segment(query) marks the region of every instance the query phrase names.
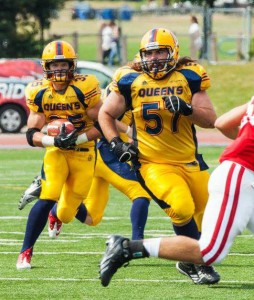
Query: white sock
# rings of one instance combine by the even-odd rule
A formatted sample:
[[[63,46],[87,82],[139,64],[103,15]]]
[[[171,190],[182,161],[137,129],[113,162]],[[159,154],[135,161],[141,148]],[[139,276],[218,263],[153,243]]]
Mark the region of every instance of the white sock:
[[[161,240],[161,238],[153,238],[149,239],[145,239],[143,242],[143,244],[145,248],[151,257],[158,257],[160,244]]]

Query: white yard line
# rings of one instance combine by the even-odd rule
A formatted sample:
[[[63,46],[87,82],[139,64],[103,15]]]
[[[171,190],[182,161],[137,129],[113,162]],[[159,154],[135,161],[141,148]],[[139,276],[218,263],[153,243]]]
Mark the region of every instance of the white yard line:
[[[80,251],[76,252],[70,251],[58,251],[54,252],[40,251],[37,252],[37,251],[33,253],[37,255],[57,255],[61,254],[68,255],[100,255],[104,253],[104,252],[85,251]],[[254,253],[229,253],[228,256],[243,256],[250,257],[254,256]],[[0,256],[1,254],[6,255],[15,254],[15,255],[19,254],[19,252],[11,251],[0,251]]]
[[[23,278],[25,277],[20,278],[16,278],[0,277],[0,281],[30,281],[28,282],[35,281],[39,281],[60,282],[98,282],[99,280],[100,279],[90,278],[85,278],[81,279],[75,278],[45,278],[41,277],[31,278]],[[149,283],[147,282],[154,283],[168,283],[166,284],[175,283],[188,283],[191,281],[189,280],[166,280],[154,279],[156,280],[146,279],[143,280],[139,279],[130,279],[126,278],[121,280],[115,279],[114,278],[114,282],[130,282],[128,283],[138,282],[143,283],[141,282]],[[254,281],[250,281],[232,280],[220,280],[220,284],[226,283],[249,284],[254,284]],[[22,272],[22,274],[24,274],[22,270],[17,272]]]

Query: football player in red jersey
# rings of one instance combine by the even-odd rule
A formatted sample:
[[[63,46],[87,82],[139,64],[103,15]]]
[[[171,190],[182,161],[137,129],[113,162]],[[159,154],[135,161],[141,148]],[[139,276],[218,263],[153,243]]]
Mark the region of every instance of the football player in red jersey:
[[[205,128],[213,128],[216,115],[214,108],[206,91],[210,86],[210,80],[203,66],[187,57],[179,58],[179,44],[174,34],[166,29],[162,28],[155,28],[147,32],[140,41],[140,52],[142,71],[138,73],[128,72],[124,74],[116,72],[113,78],[113,89],[102,106],[99,113],[99,123],[114,152],[122,162],[131,160],[141,185],[172,220],[174,230],[177,235],[184,235],[198,240],[200,236],[202,216],[208,199],[208,191],[207,187],[209,178],[208,167],[199,153],[196,136],[195,125]],[[193,280],[197,284],[212,284],[218,282],[220,277],[213,267],[200,266],[179,261],[176,266],[179,271]],[[133,136],[134,144],[124,143],[119,136],[115,126],[115,120],[128,109],[132,109],[133,121]]]
[[[224,135],[234,140],[223,152],[220,157],[220,164],[212,173],[209,182],[209,199],[204,214],[202,222],[202,231],[200,239],[198,240],[183,236],[155,238],[156,239],[146,239],[142,241],[132,241],[120,236],[111,236],[107,245],[108,246],[100,265],[100,269],[101,281],[104,286],[107,286],[115,272],[124,264],[134,258],[155,257],[172,260],[180,260],[207,265],[220,263],[228,254],[235,238],[239,235],[247,228],[254,233],[254,151],[254,96],[248,103],[237,107],[219,117],[215,122],[215,127],[221,131]]]

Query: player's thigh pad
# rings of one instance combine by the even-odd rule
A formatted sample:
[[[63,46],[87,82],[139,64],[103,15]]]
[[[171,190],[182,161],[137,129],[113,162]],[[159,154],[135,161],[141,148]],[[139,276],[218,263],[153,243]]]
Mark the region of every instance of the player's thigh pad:
[[[189,186],[184,174],[185,170],[179,166],[175,166],[162,164],[143,164],[140,170],[141,175],[144,180],[145,184],[149,189],[154,196],[159,200],[158,204],[162,207],[166,205],[163,209],[172,220],[173,223],[177,224],[181,224],[187,222],[193,215],[195,211],[195,207]]]
[[[101,220],[104,214],[105,209],[108,202],[109,196],[109,183],[100,177],[95,176],[93,179],[91,187],[89,191],[88,195],[83,202],[85,205],[89,214],[92,219],[92,226],[95,226],[100,223]]]
[[[95,176],[99,177],[103,179],[127,196],[131,201],[139,197],[144,197],[149,199],[151,198],[145,190],[141,186],[137,179],[134,171],[129,164],[125,163],[120,163],[117,159],[114,163],[106,164],[101,157],[99,153],[97,161],[96,166]]]
[[[67,161],[65,156],[63,152],[57,148],[51,147],[46,149],[46,152],[43,161],[43,165],[42,174],[43,172],[42,181],[42,188],[40,198],[45,199],[49,199],[53,200],[58,201],[64,184],[69,173],[69,169]]]
[[[71,151],[66,153],[66,156],[69,169],[69,173],[63,188],[60,199],[58,203],[57,210],[57,216],[62,222],[67,223],[71,221],[75,217],[78,208],[83,201],[87,196],[92,183],[92,179],[94,174],[95,154],[93,150],[87,152],[79,152]]]

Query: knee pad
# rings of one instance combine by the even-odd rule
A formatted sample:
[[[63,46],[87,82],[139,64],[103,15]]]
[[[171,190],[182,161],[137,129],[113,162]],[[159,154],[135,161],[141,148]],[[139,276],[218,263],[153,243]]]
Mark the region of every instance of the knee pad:
[[[175,208],[171,207],[163,209],[166,213],[171,219],[173,223],[177,224],[181,224],[185,223],[193,217],[194,213],[194,205],[189,205],[191,206],[185,207],[179,206]]]
[[[93,223],[89,226],[94,226],[98,225],[101,221],[103,216],[101,214],[100,216],[96,216],[96,217],[91,216],[92,222]]]
[[[61,221],[66,224],[71,222],[74,219],[77,212],[76,208],[75,210],[70,208],[71,207],[57,207],[57,218]]]

